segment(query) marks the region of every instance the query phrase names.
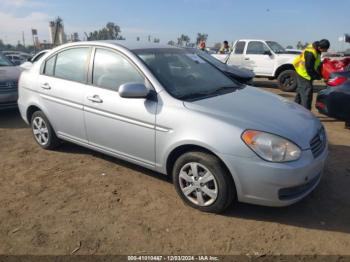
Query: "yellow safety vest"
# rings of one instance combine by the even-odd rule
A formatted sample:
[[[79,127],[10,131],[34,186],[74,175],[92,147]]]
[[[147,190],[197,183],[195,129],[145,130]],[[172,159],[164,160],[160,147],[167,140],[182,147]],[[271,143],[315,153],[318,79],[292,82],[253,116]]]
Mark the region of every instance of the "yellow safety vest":
[[[302,77],[308,80],[311,80],[311,78],[308,74],[305,65],[305,57],[304,55],[306,51],[309,52],[310,52],[314,55],[315,59],[315,63],[314,67],[315,71],[317,71],[321,63],[321,56],[313,46],[312,44],[311,44],[306,47],[306,49],[300,55],[296,57],[292,63],[297,73]]]

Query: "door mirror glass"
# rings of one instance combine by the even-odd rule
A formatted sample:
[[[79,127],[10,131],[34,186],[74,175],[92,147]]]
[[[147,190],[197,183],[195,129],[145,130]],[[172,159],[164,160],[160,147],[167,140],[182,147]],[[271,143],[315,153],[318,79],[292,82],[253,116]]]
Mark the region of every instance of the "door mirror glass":
[[[140,83],[128,83],[121,85],[118,90],[120,96],[124,98],[145,98],[149,95],[150,91],[144,84]]]

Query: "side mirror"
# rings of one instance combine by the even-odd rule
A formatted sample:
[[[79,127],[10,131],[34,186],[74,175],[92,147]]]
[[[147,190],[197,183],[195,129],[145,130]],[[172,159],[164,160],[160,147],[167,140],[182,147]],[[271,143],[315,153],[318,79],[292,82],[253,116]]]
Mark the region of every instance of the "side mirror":
[[[121,85],[118,90],[120,96],[124,98],[145,98],[149,95],[150,91],[144,84],[140,83],[128,83]]]
[[[270,50],[266,50],[264,53],[265,55],[272,56],[272,52]]]

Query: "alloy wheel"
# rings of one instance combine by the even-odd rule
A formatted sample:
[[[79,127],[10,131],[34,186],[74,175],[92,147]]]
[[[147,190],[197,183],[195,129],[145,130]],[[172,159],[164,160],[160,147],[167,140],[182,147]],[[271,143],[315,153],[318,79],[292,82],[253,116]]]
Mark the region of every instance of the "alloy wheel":
[[[186,164],[181,168],[179,176],[179,182],[181,190],[185,197],[193,203],[200,206],[208,206],[214,203],[218,196],[218,187],[217,182],[213,174],[204,165],[195,162],[191,162]]]
[[[49,131],[44,119],[42,117],[38,116],[36,116],[33,120],[32,124],[32,128],[34,136],[36,140],[39,144],[44,146],[48,143],[49,139]]]

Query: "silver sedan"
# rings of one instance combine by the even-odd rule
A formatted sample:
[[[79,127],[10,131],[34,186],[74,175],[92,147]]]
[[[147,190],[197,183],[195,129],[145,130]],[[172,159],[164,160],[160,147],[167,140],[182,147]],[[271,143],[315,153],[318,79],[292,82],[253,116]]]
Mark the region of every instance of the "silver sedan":
[[[328,151],[326,134],[319,120],[300,106],[283,98],[240,83],[229,78],[222,72],[195,54],[179,48],[156,44],[130,43],[126,41],[72,43],[58,47],[47,54],[29,70],[25,71],[20,78],[18,103],[23,119],[31,125],[34,138],[43,149],[54,149],[63,139],[142,166],[173,177],[175,187],[180,197],[190,206],[209,212],[222,212],[236,200],[243,202],[271,206],[285,206],[296,202],[310,193],[320,181]]]

